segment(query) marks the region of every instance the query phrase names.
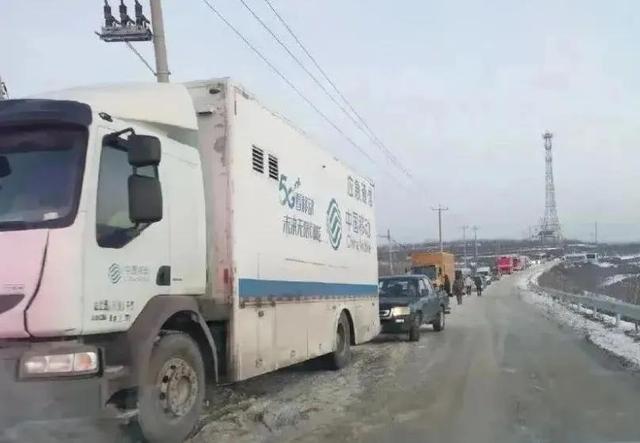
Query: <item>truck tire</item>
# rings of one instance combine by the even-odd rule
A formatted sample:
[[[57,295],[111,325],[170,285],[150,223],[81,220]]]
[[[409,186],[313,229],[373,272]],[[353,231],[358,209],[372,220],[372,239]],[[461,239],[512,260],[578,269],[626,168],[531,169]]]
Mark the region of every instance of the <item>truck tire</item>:
[[[415,315],[409,331],[409,341],[416,341],[416,342],[420,340],[420,329],[422,322],[422,317],[420,313],[419,313]]]
[[[437,319],[434,321],[432,323],[434,330],[439,332],[440,331],[444,330],[445,326],[445,320],[446,316],[445,312],[445,308],[446,307],[442,306],[439,312]]]
[[[350,346],[351,338],[351,333],[348,319],[345,312],[342,312],[339,319],[336,329],[336,350],[327,356],[327,361],[330,368],[334,370],[338,370],[346,366],[350,363],[352,355]]]
[[[138,425],[145,440],[154,443],[172,443],[181,442],[188,437],[198,422],[202,411],[205,392],[205,374],[203,358],[196,343],[189,335],[177,331],[161,336],[155,343],[152,352],[147,374],[143,374],[139,389],[138,406],[139,410]]]

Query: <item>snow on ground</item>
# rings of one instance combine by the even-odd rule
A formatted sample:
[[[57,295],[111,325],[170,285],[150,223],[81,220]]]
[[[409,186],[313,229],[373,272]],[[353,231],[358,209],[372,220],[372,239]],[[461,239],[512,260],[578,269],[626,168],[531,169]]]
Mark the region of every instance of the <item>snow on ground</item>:
[[[609,262],[605,262],[601,261],[602,262],[596,262],[595,265],[601,268],[606,268],[614,267],[618,266],[614,264]]]
[[[623,321],[616,327],[614,317],[598,313],[597,319],[593,319],[593,311],[573,305],[569,307],[554,300],[549,296],[533,291],[530,286],[531,281],[537,283],[538,277],[550,266],[540,266],[522,274],[518,283],[518,287],[523,300],[539,308],[552,318],[583,333],[590,342],[625,361],[636,369],[640,369],[640,343],[633,337],[637,326],[633,323]]]
[[[602,287],[609,286],[625,280],[629,278],[632,278],[637,276],[638,274],[633,273],[635,274],[616,274],[612,276],[607,277],[601,282],[599,286]]]
[[[638,259],[640,258],[640,254],[634,254],[632,255],[626,255],[618,256],[621,260],[625,261],[629,260]]]
[[[214,395],[214,400],[204,415],[200,430],[188,443],[206,443],[214,441],[218,443],[268,443],[282,441],[300,434],[315,423],[328,423],[348,413],[347,405],[378,380],[395,377],[396,366],[389,365],[389,361],[404,361],[413,348],[412,343],[396,340],[379,342],[377,338],[373,344],[366,344],[353,349],[355,361],[351,366],[340,371],[328,371],[320,361],[312,361],[251,379],[241,383],[218,387]]]

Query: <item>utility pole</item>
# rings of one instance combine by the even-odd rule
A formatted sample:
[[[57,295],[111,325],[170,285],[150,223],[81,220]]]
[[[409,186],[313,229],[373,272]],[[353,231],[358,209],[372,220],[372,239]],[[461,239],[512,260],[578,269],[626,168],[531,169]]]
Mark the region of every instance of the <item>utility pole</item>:
[[[392,241],[390,233],[390,229],[387,230],[388,249],[389,259],[389,263],[390,275],[394,275],[393,264],[392,245]]]
[[[443,206],[439,204],[437,208],[432,207],[431,209],[438,212],[438,216],[439,238],[439,242],[440,252],[444,251],[443,250],[443,246],[442,227],[442,212],[448,210],[448,208]]]
[[[596,220],[595,224],[594,239],[596,247],[598,244],[598,223]]]
[[[478,227],[474,225],[471,229],[474,231],[474,246],[475,250],[474,255],[474,261],[477,268],[478,251],[477,236]]]
[[[389,270],[389,275],[393,275],[394,273],[393,260],[393,254],[392,247],[393,241],[390,234],[390,229],[387,229],[387,233],[386,235],[382,235],[378,234],[378,238],[382,238],[387,239],[388,245],[388,250]]]
[[[463,234],[463,259],[465,267],[467,267],[467,252],[466,235],[466,231],[469,227],[468,225],[464,225],[461,227]]]
[[[157,81],[163,83],[168,83],[170,74],[169,70],[165,38],[163,16],[162,11],[161,0],[150,0],[150,6],[153,35],[153,41],[156,64],[156,73]]]

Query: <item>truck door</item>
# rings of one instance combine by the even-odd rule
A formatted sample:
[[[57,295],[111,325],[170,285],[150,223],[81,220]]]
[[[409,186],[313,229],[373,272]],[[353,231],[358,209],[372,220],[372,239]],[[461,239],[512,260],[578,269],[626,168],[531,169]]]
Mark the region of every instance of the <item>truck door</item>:
[[[432,304],[431,299],[428,288],[428,283],[427,279],[420,279],[418,283],[419,292],[421,297],[422,308],[423,316],[423,320],[426,321],[431,318],[432,314]]]
[[[435,318],[440,310],[439,301],[439,297],[437,292],[429,281],[426,281],[425,283],[427,287],[429,306],[430,318]]]
[[[169,241],[167,191],[163,191],[163,220],[144,226],[136,226],[129,220],[128,179],[134,170],[128,162],[127,150],[106,142],[97,151],[87,168],[98,185],[85,188],[95,197],[95,211],[89,211],[85,233],[84,286],[84,330],[91,333],[124,330],[132,323],[150,298],[156,295],[169,292],[166,270],[169,263]],[[158,167],[149,166],[137,169],[137,174],[162,177],[164,169],[162,161]],[[113,131],[104,130],[100,136],[100,140],[108,133]],[[171,160],[165,157],[164,162]]]

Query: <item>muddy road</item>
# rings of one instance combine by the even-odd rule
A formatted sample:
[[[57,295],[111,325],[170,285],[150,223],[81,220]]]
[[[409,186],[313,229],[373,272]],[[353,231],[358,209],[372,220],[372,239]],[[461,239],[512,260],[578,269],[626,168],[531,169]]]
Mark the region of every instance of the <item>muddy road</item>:
[[[640,442],[640,376],[597,348],[578,333],[547,318],[545,312],[521,300],[515,276],[495,283],[479,298],[474,294],[465,298],[462,306],[454,306],[443,332],[437,333],[425,325],[420,342],[407,342],[405,336],[380,336],[373,342],[354,348],[354,363],[349,367],[339,372],[327,371],[316,360],[233,385],[217,387],[197,432],[189,443],[260,442],[472,442],[476,443],[531,442],[585,443],[594,442]],[[77,425],[66,425],[51,433],[38,425],[12,441],[47,442],[132,442],[136,439],[117,430],[93,428],[91,440]]]
[[[192,442],[324,442],[347,441],[387,442],[595,442],[640,441],[640,377],[597,349],[574,331],[566,329],[544,317],[543,313],[521,300],[513,276],[491,286],[482,297],[466,297],[461,307],[455,306],[443,332],[437,333],[425,326],[420,343],[408,343],[404,337],[382,336],[371,343],[355,348],[353,366],[339,372],[328,372],[315,362],[284,370],[232,386],[219,388],[215,400],[209,407],[210,413]]]

